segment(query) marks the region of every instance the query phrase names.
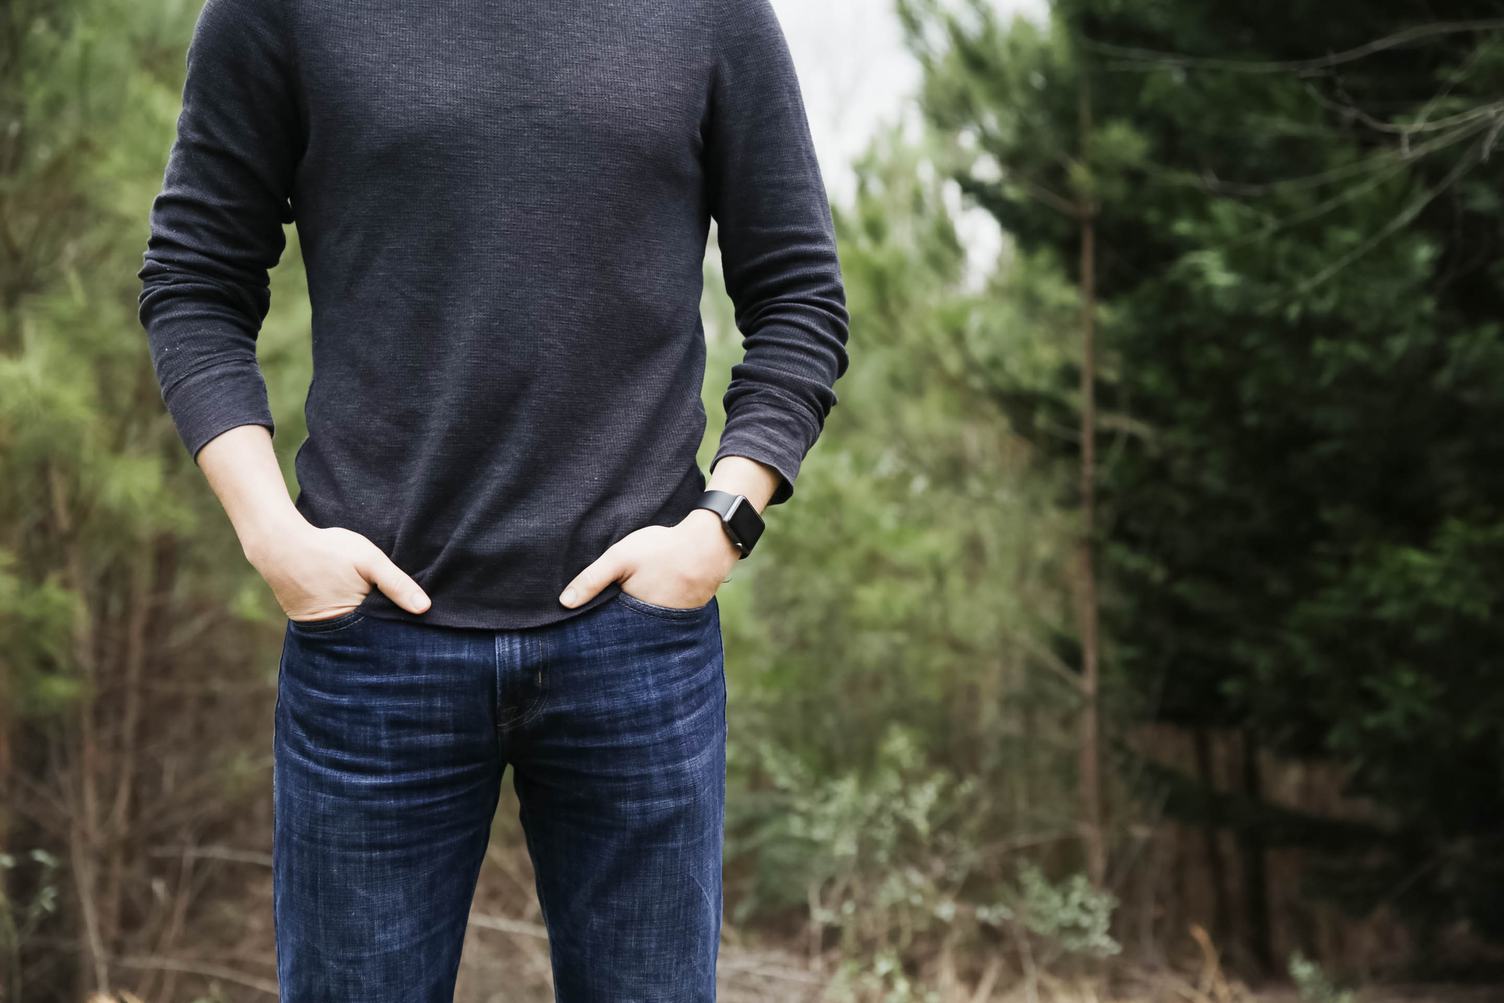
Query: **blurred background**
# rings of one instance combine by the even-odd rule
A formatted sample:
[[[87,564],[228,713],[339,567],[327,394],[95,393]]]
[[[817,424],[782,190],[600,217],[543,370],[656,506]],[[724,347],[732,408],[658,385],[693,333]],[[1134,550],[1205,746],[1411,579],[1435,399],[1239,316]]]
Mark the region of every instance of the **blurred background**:
[[[1299,1001],[1341,1003],[1504,1000],[1504,143],[1504,11],[1496,0],[1209,3],[1204,0],[779,0],[832,194],[852,315],[852,365],[800,487],[757,554],[721,592],[732,709],[722,998],[729,1001]],[[253,1001],[275,998],[270,892],[270,726],[283,619],[166,418],[135,311],[140,261],[180,102],[185,50],[201,0],[6,0],[0,11],[0,999],[39,1003]],[[508,783],[475,907],[458,996],[465,1003],[550,1000],[547,945]],[[289,465],[309,376],[308,309],[294,231],[259,348]],[[709,460],[738,339],[712,253],[707,262]]]

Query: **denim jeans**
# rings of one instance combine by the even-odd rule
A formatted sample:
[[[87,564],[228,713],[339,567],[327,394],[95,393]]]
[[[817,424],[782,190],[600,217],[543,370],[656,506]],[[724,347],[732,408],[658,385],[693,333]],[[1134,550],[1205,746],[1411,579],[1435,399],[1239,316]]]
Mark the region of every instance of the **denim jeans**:
[[[283,1003],[447,1003],[452,1000],[466,925],[506,766],[510,766],[550,947],[557,1002],[713,1001],[722,909],[721,880],[725,782],[726,691],[718,600],[691,610],[663,608],[618,591],[616,598],[559,622],[535,628],[495,631],[416,624],[353,613],[321,622],[288,622],[279,670],[274,732],[274,905],[278,975]]]

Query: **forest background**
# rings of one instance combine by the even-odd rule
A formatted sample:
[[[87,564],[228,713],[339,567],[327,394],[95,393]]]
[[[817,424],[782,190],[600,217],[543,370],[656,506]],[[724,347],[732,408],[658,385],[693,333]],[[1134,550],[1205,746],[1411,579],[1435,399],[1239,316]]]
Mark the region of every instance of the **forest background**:
[[[1504,453],[1504,21],[1495,2],[1277,1],[1250,8],[1192,0],[1063,0],[1025,13],[983,0],[865,0],[869,17],[893,19],[913,88],[848,161],[828,164],[852,317],[852,365],[799,490],[750,565],[721,590],[732,705],[722,996],[729,1000],[1238,1000],[1264,991],[1324,1002],[1406,991],[1408,999],[1498,998],[1504,933]],[[270,724],[283,619],[166,419],[135,310],[147,217],[172,136],[197,0],[10,0],[0,12],[0,1000],[164,1002],[274,999],[270,913]],[[549,1000],[547,948],[513,806],[504,802],[481,883],[460,986],[462,1000]],[[309,317],[294,229],[259,345],[290,479],[309,374]],[[707,268],[709,457],[738,338],[711,254]]]

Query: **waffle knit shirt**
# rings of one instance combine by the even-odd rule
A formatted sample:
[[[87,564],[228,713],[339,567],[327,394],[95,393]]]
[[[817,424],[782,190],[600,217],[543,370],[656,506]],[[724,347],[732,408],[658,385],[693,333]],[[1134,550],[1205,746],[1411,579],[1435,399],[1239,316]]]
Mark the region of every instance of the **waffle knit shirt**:
[[[432,608],[415,617],[374,590],[360,608],[373,616],[483,629],[516,629],[562,620],[613,598],[617,584],[574,611],[557,602],[564,585],[615,541],[644,525],[672,525],[689,513],[707,481],[696,460],[708,419],[701,398],[707,353],[700,312],[706,239],[713,219],[743,348],[722,401],[727,420],[709,470],[725,455],[749,456],[779,472],[773,506],[790,500],[798,471],[836,401],[834,385],[847,368],[848,317],[830,210],[787,42],[768,0],[207,0],[188,46],[182,111],[151,217],[138,310],[165,405],[190,456],[227,429],[257,423],[276,433],[255,346],[270,303],[268,274],[285,251],[284,224],[296,224],[311,299],[313,373],[305,407],[308,435],[296,451],[297,508],[314,526],[341,526],[366,535],[430,593]]]

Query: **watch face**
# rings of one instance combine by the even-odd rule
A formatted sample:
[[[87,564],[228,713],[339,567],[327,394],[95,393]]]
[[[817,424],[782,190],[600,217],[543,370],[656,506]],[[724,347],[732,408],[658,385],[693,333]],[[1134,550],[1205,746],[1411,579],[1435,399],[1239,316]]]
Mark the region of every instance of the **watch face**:
[[[757,540],[762,530],[762,519],[751,505],[745,503],[744,496],[738,496],[725,516],[725,522],[744,551],[750,550]]]

